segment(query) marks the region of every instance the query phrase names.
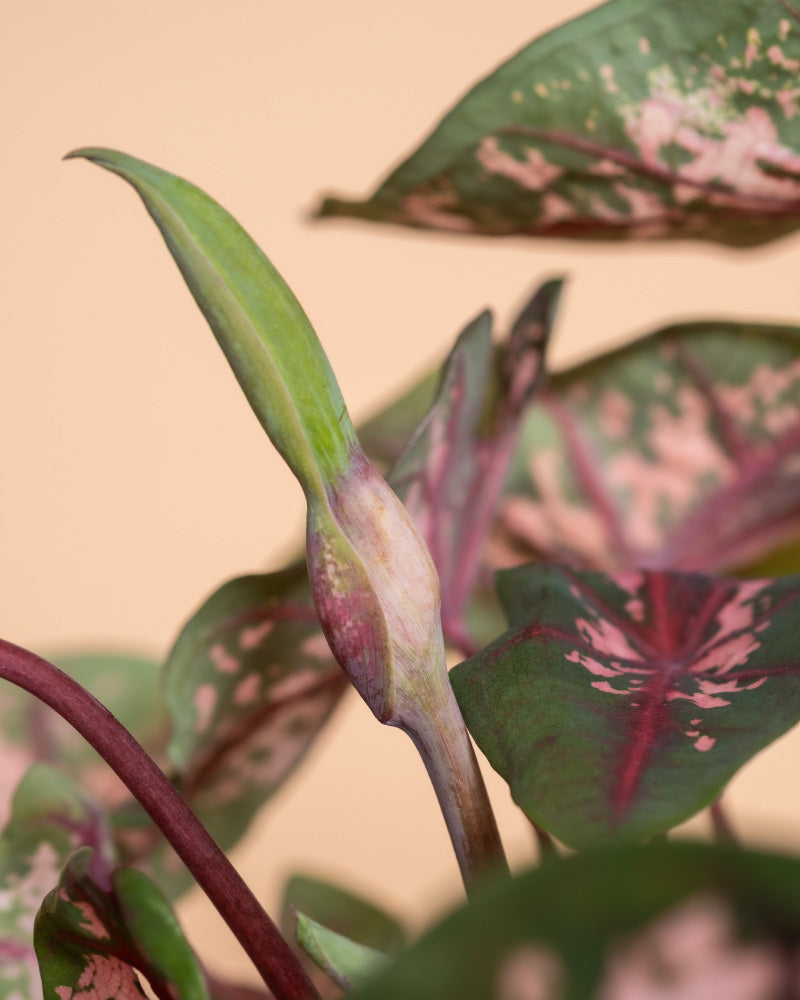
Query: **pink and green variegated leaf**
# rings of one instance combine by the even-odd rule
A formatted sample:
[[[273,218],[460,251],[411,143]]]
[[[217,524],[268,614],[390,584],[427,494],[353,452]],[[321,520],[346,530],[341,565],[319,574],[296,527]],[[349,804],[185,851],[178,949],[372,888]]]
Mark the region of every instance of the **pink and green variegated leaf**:
[[[144,976],[158,1000],[209,1000],[204,977],[168,903],[153,883],[139,871],[98,864],[95,852],[85,847],[70,858],[56,887],[45,898],[35,920],[34,941],[42,977],[44,1000],[76,1000],[89,997],[137,1000],[145,995],[136,971]]]
[[[800,224],[800,14],[787,0],[740,0],[724,3],[673,0],[668,4],[642,0],[612,0],[535,40],[472,89],[441,122],[420,147],[388,177],[366,201],[326,200],[319,211],[322,216],[348,216],[462,233],[572,237],[598,239],[692,237],[736,245],[757,245],[789,232]]]
[[[522,566],[498,575],[500,596],[509,617],[511,629],[481,653],[453,669],[451,679],[469,730],[496,770],[509,782],[513,797],[532,820],[572,847],[582,847],[614,838],[643,839],[670,828],[712,802],[739,767],[800,720],[800,652],[796,640],[800,598],[800,577],[742,581],[663,571],[630,571],[609,575],[539,565]]]
[[[557,280],[545,283],[522,310],[505,342],[492,344],[492,316],[485,311],[462,332],[444,366],[437,398],[388,478],[417,524],[433,557],[441,580],[442,620],[446,638],[469,653],[474,648],[466,624],[467,604],[476,580],[486,540],[514,453],[526,408],[544,376],[544,356],[562,283]]]
[[[549,388],[534,401],[498,517],[492,558],[497,567],[542,558],[603,570],[642,566],[706,572],[726,571],[748,565],[800,535],[800,328],[708,322],[670,327],[552,378]]]
[[[42,764],[36,764],[24,776],[13,797],[11,818],[0,839],[0,996],[22,1000],[41,1000],[41,984],[31,933],[35,915],[44,897],[57,882],[63,865],[76,849],[89,843],[111,858],[109,833],[102,815],[78,788],[63,775]]]
[[[97,753],[59,716],[27,693],[9,684],[0,685],[0,751],[4,765],[0,774],[0,824],[8,819],[11,797],[18,781],[32,763],[40,761],[61,769],[109,811],[128,799],[129,795],[123,784],[113,775]],[[78,681],[109,709],[131,731],[154,758],[163,760],[167,736],[166,713],[161,709],[158,691],[158,666],[154,661],[131,655],[95,652],[53,657],[58,666]]]
[[[257,809],[280,787],[309,748],[348,687],[346,678],[331,656],[314,611],[305,566],[297,566],[275,574],[247,576],[230,581],[208,599],[184,627],[168,657],[164,671],[164,693],[174,726],[170,752],[177,784],[218,841],[227,850],[242,833]]]
[[[576,855],[497,882],[430,930],[378,978],[353,995],[351,1000],[589,1000],[777,1000],[797,996],[797,964],[800,946],[800,860],[713,845],[677,842],[642,845],[619,845]]]

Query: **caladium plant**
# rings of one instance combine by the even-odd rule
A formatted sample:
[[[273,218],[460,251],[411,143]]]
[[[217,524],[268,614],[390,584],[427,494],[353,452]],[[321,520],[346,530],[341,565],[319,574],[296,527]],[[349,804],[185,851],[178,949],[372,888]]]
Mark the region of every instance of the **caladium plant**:
[[[258,419],[303,488],[307,509],[306,556],[275,572],[227,581],[188,618],[158,673],[158,664],[111,653],[60,659],[58,665],[0,639],[6,826],[0,842],[0,985],[13,1000],[122,1000],[151,993],[165,1000],[308,1000],[316,996],[622,1000],[690,997],[773,1000],[800,996],[800,860],[752,852],[733,842],[721,797],[736,770],[800,720],[800,325],[719,319],[666,327],[568,370],[551,371],[546,360],[563,281],[551,278],[535,290],[505,337],[495,337],[489,311],[468,321],[442,365],[356,431],[316,333],[291,290],[239,223],[192,183],[127,154],[94,146],[71,153],[122,177],[143,200]],[[319,212],[463,233],[620,239],[692,237],[741,246],[763,243],[792,231],[800,219],[800,10],[788,1],[611,0],[527,46],[468,93],[414,153],[364,201],[326,199]],[[380,721],[409,734],[429,773],[468,893],[468,903],[413,945],[397,919],[343,888],[300,875],[288,883],[280,929],[264,911],[226,857],[258,810],[291,775],[351,684]],[[179,928],[171,905],[195,879],[235,932],[265,985],[260,991],[218,979],[212,955],[196,955]],[[541,867],[510,877],[470,734],[530,821],[541,848]],[[670,841],[672,828],[707,807],[718,842],[704,845]]]

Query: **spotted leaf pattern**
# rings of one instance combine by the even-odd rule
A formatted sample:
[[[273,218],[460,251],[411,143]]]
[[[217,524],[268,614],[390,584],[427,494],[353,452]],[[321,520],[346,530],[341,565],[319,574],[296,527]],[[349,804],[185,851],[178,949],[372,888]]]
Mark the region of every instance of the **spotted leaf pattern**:
[[[800,535],[800,328],[784,326],[706,322],[668,327],[552,378],[548,390],[537,397],[529,412],[520,449],[498,515],[492,562],[496,567],[541,557],[588,568],[613,569],[640,566],[711,572],[732,570],[756,561]]]
[[[786,0],[743,0],[722,4],[677,0],[661,5],[645,0],[612,0],[535,40],[474,87],[442,120],[432,133],[364,202],[329,197],[320,208],[321,216],[348,216],[460,233],[570,237],[596,239],[691,237],[738,245],[761,244],[796,228],[800,222],[800,11]]]
[[[31,935],[34,918],[44,897],[57,883],[63,866],[76,849],[89,843],[111,859],[110,837],[103,816],[87,797],[66,777],[44,764],[35,764],[24,776],[13,796],[10,818],[0,841],[0,996],[21,1000],[41,1000],[41,983]]]
[[[220,844],[226,849],[239,837],[256,810],[281,785],[311,745],[348,686],[344,674],[332,658],[313,607],[305,566],[295,566],[279,573],[241,577],[228,582],[215,592],[188,621],[172,648],[164,667],[164,693],[174,728],[169,750],[178,786]]]
[[[204,976],[164,896],[144,874],[133,869],[107,867],[91,848],[83,848],[70,858],[57,885],[44,899],[34,925],[34,942],[41,970],[44,1000],[138,1000],[146,995],[136,972],[143,974],[158,1000],[209,1000]]]
[[[673,827],[713,801],[736,770],[800,719],[800,653],[793,639],[800,605],[800,577],[743,581],[664,571],[628,571],[607,575],[532,564],[499,574],[500,597],[509,617],[510,629],[481,653],[454,668],[450,675],[462,712],[475,739],[497,771],[509,782],[513,797],[531,819],[569,845],[579,848],[616,838],[643,839]]]

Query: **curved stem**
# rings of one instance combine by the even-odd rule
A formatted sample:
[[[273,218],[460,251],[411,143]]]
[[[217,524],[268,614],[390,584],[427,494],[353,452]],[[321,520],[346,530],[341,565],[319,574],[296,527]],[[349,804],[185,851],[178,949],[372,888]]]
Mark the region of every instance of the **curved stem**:
[[[68,675],[44,659],[7,641],[0,640],[0,676],[30,693],[53,709],[87,740],[125,784],[154,821],[231,929],[278,1000],[318,1000],[317,992],[277,928],[225,855],[164,774],[130,733],[105,707]]]

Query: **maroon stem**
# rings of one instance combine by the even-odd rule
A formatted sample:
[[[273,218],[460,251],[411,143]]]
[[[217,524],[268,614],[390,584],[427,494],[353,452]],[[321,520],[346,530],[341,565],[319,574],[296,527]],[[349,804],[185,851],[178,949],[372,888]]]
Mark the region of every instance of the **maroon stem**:
[[[126,785],[162,832],[238,939],[277,1000],[319,1000],[317,992],[277,928],[225,855],[164,774],[130,733],[105,707],[68,675],[47,661],[26,650],[0,639],[0,676],[32,694],[62,716],[101,756]]]

